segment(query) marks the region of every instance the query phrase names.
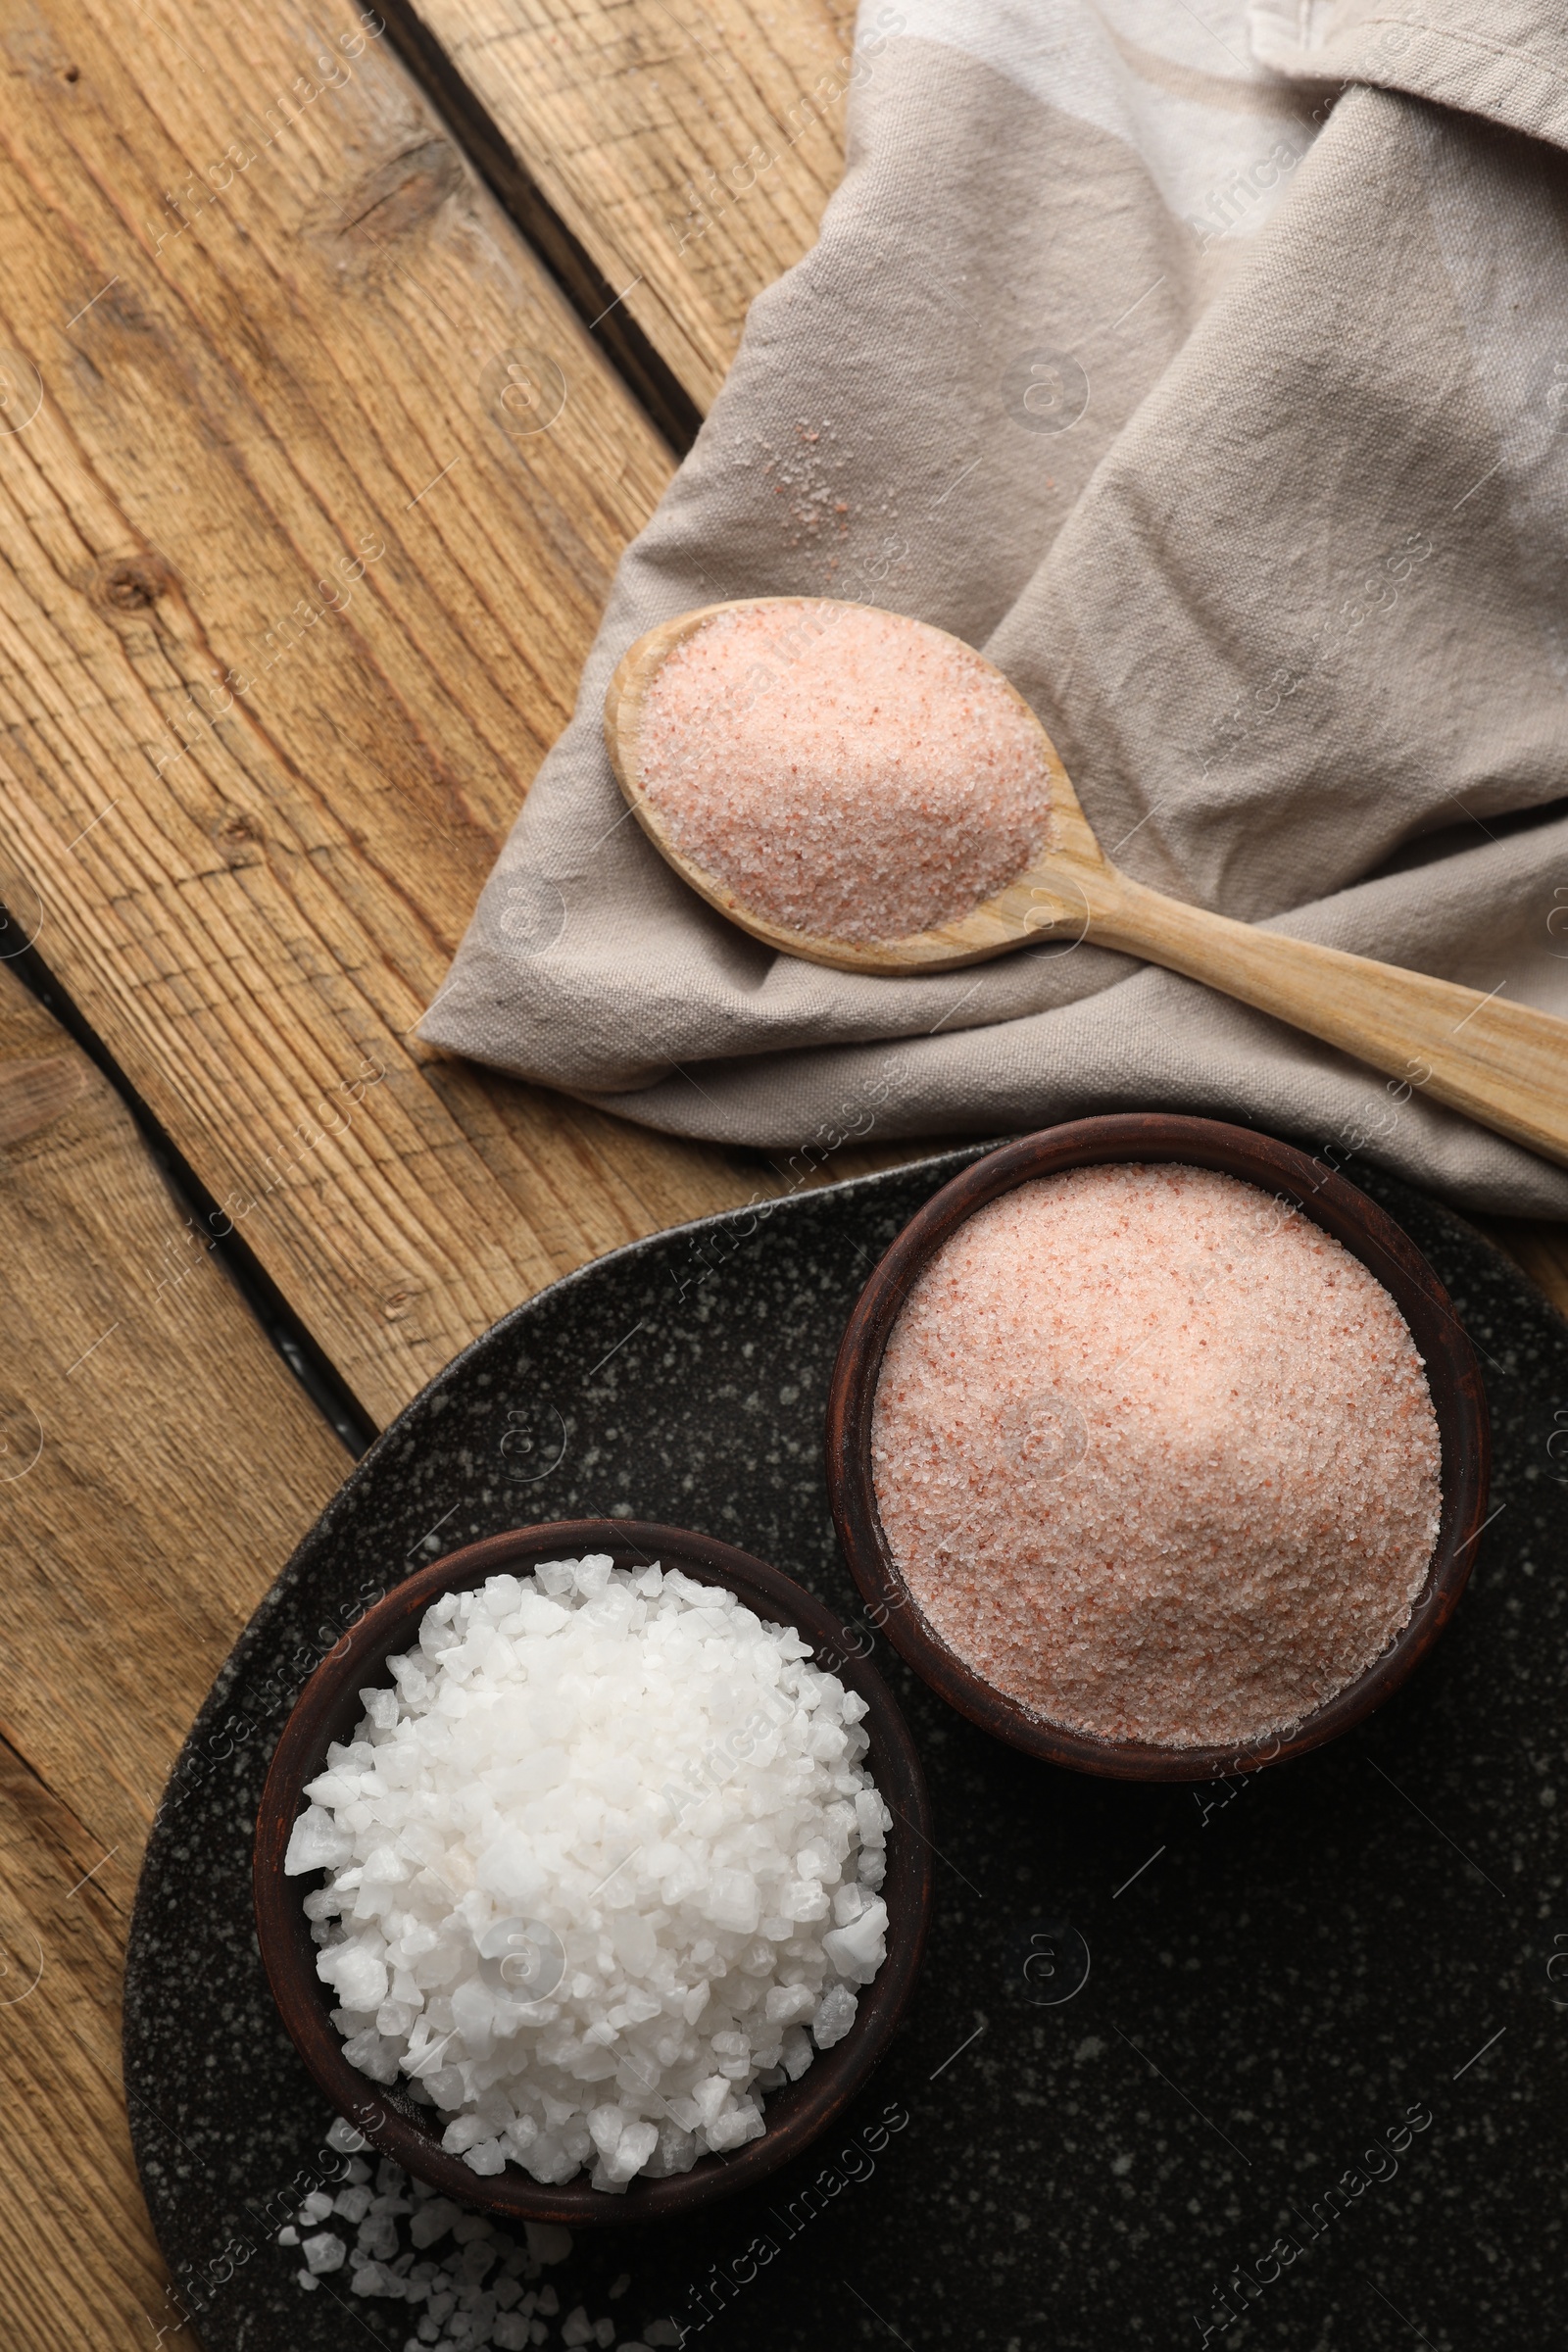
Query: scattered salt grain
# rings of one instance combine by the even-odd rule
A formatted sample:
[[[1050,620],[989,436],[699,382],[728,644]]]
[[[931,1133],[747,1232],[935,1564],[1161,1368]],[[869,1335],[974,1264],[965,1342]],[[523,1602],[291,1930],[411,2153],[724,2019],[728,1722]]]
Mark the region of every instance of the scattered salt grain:
[[[328,2273],[349,2266],[348,2289],[356,2297],[410,2305],[416,2332],[404,2339],[403,2352],[515,2352],[547,2342],[551,2331],[540,2314],[559,2315],[562,2303],[554,2285],[533,2286],[546,2265],[564,2262],[572,2252],[571,2232],[557,2225],[525,2223],[526,2242],[513,2240],[486,2216],[466,2209],[384,2157],[377,2166],[371,2210],[345,2256],[341,2240],[325,2232],[294,2278],[301,2291],[315,2292]],[[323,2191],[308,2195],[291,2223],[275,2233],[278,2246],[294,2247]],[[614,2324],[603,2316],[589,2323],[590,2340],[601,2346],[613,2343]],[[646,2324],[652,2341],[666,2323],[656,2319]],[[632,2283],[628,2273],[614,2282],[623,2293]],[[397,2224],[410,2216],[405,2246]],[[365,2144],[362,2134],[334,2145]],[[368,2172],[357,2160],[345,2170]],[[373,2234],[379,2240],[373,2252],[366,2241]],[[438,2260],[441,2239],[452,2243]],[[421,2248],[437,2249],[421,2259]]]
[[[873,1417],[873,1474],[882,1525],[916,1602],[940,1637],[985,1678],[1044,1719],[1079,1732],[1175,1746],[1243,1743],[1283,1733],[1356,1678],[1404,1627],[1428,1570],[1440,1519],[1440,1440],[1422,1361],[1398,1308],[1370,1271],[1308,1218],[1233,1177],[1184,1166],[1113,1164],[1084,1168],[1018,1187],[976,1212],[933,1258],[907,1298],[885,1353]]]
[[[962,915],[1016,878],[1050,835],[1050,779],[1036,725],[1013,694],[970,648],[918,621],[870,608],[782,600],[724,612],[699,628],[662,663],[644,701],[639,739],[640,780],[683,855],[733,890],[742,906],[800,932],[860,944],[909,935]]]
[[[886,1953],[885,1842],[892,1820],[865,1768],[864,1702],[816,1665],[796,1630],[764,1623],[727,1592],[668,1571],[615,1569],[608,1555],[558,1563],[440,1597],[423,1616],[416,1649],[388,1663],[398,1689],[362,1692],[367,1712],[350,1742],[333,1745],[292,1833],[285,1869],[329,1874],[311,1905],[318,1974],[339,1997],[332,2015],[351,2062],[378,2082],[404,2077],[448,2119],[442,2143],[482,2177],[516,2162],[541,2182],[564,2182],[591,2164],[594,2186],[621,2191],[635,2175],[667,2176],[762,2133],[762,2093],[806,2070],[813,2051],[841,2040]],[[380,2263],[397,2234],[367,2191],[356,2256]],[[414,2245],[466,2228],[430,2200],[412,2216]],[[550,2226],[527,2227],[532,2259],[550,2261]]]

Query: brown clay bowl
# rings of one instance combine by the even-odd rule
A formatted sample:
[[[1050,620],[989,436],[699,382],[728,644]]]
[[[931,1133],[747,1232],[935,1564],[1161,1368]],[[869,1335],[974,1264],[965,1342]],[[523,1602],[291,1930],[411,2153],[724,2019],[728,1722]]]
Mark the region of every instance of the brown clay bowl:
[[[1319,1747],[1363,1720],[1405,1681],[1446,1626],[1468,1579],[1486,1511],[1490,1461],[1490,1422],[1475,1353],[1435,1272],[1402,1229],[1365,1195],[1326,1165],[1281,1141],[1211,1120],[1167,1114],[1126,1114],[1078,1120],[1022,1139],[986,1155],[938,1192],[902,1231],[874,1269],[847,1325],[831,1380],[826,1438],[827,1484],[840,1543],[869,1614],[915,1672],[959,1712],[1013,1747],[1079,1771],[1137,1782],[1205,1780],[1254,1769]],[[1290,1200],[1370,1268],[1400,1308],[1425,1363],[1441,1439],[1442,1522],[1427,1579],[1404,1630],[1363,1674],[1284,1737],[1255,1749],[1175,1747],[1099,1738],[1053,1725],[982,1679],[929,1625],[895,1562],[878,1515],[871,1466],[872,1412],[884,1350],[909,1289],[931,1256],[978,1207],[1020,1184],[1081,1165],[1112,1161],[1175,1161],[1227,1172]]]
[[[258,1813],[253,1879],[259,1947],[280,2017],[311,2076],[338,2112],[411,2173],[468,2204],[514,2219],[625,2227],[692,2210],[754,2185],[832,2127],[883,2055],[909,2000],[922,1955],[932,1899],[929,1803],[919,1759],[897,1704],[878,1673],[858,1656],[831,1612],[788,1576],[718,1541],[656,1524],[599,1520],[529,1527],[475,1542],[413,1575],[361,1618],[306,1685],[274,1752]],[[306,1785],[324,1769],[328,1743],[348,1739],[364,1714],[360,1690],[391,1679],[385,1661],[413,1644],[423,1610],[446,1590],[473,1588],[503,1570],[524,1575],[538,1562],[594,1552],[611,1554],[618,1567],[660,1560],[700,1581],[729,1588],[763,1620],[797,1627],[816,1658],[866,1701],[867,1766],[895,1817],[882,1894],[889,1913],[888,1957],[871,1985],[860,1988],[857,2021],[843,2041],[816,2056],[800,2080],[764,2096],[766,2131],[729,2156],[706,2156],[688,2173],[654,2180],[638,2178],[620,2194],[593,2189],[585,2180],[545,2186],[510,2163],[501,2175],[481,2177],[440,2146],[440,2112],[413,2102],[402,2084],[376,2084],[348,2063],[329,2013],[335,1998],[318,1977],[303,1897],[325,1881],[324,1871],[285,1878],[282,1864]]]

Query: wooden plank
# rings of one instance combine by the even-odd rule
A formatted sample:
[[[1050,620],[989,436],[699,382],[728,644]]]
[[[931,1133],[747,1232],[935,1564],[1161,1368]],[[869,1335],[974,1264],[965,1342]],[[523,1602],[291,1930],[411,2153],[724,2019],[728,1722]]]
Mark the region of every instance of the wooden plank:
[[[0,1500],[7,1532],[0,1618],[0,2034],[9,2103],[0,2230],[8,2342],[44,2352],[151,2343],[165,2318],[164,2279],[130,2157],[119,2058],[120,1969],[142,1844],[178,1741],[236,1633],[347,1469],[347,1456],[285,1370],[156,1169],[118,1096],[0,964],[0,1247],[8,1347],[0,1398]]]
[[[777,9],[745,0],[412,0],[412,5],[522,167],[594,262],[700,409],[706,412],[731,364],[750,300],[807,251],[842,171],[845,104],[856,10],[849,0],[799,0]]]
[[[746,1197],[763,1176],[742,1156],[669,1142],[434,1055],[407,1035],[437,985],[534,766],[559,728],[618,551],[668,478],[668,457],[419,98],[377,28],[344,0],[252,11],[146,0],[129,23],[113,0],[64,0],[47,21],[6,0],[8,99],[0,161],[0,896],[374,1420],[384,1420],[471,1336],[549,1278],[632,1236]],[[529,385],[565,402],[546,430]]]

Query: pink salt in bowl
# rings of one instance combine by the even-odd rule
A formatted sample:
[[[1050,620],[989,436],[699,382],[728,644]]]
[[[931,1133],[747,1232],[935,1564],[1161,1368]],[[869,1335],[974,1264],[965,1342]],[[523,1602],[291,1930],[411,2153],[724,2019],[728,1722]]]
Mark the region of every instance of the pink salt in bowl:
[[[919,1676],[959,1712],[1010,1745],[1074,1770],[1133,1781],[1199,1781],[1250,1770],[1319,1747],[1361,1722],[1407,1680],[1452,1616],[1468,1578],[1487,1509],[1491,1429],[1476,1356],[1440,1280],[1410,1239],[1389,1215],[1342,1176],[1284,1142],[1218,1122],[1167,1114],[1127,1114],[1075,1121],[1020,1140],[982,1157],[933,1197],[900,1234],[875,1268],[845,1330],[830,1385],[826,1437],[827,1483],[838,1537],[870,1617]],[[1196,1740],[1111,1736],[1057,1720],[980,1671],[931,1620],[885,1529],[876,1481],[878,1391],[896,1329],[932,1263],[980,1211],[1021,1187],[1073,1170],[1152,1164],[1217,1172],[1259,1189],[1276,1222],[1307,1219],[1375,1277],[1376,1293],[1353,1267],[1344,1269],[1391,1328],[1401,1322],[1424,1375],[1437,1446],[1423,1474],[1436,1537],[1404,1620],[1369,1663],[1321,1700],[1264,1737]],[[1346,1476],[1331,1424],[1323,1479]],[[1341,1431],[1348,1459],[1354,1456],[1357,1417],[1347,1410]],[[1254,1501],[1242,1482],[1231,1501],[1245,1520]],[[1198,1384],[1211,1372],[1194,1353],[1191,1377]],[[955,1357],[950,1347],[940,1360],[944,1378]]]

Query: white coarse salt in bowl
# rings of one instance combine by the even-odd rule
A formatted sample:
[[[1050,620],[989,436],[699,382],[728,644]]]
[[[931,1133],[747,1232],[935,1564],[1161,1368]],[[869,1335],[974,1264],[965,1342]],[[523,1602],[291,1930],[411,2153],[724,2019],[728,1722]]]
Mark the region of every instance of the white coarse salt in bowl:
[[[762,2097],[844,2038],[886,1954],[886,1836],[894,1821],[863,1763],[865,1701],[817,1665],[797,1630],[764,1622],[729,1592],[661,1566],[616,1567],[610,1553],[590,1553],[440,1594],[424,1611],[416,1647],[387,1661],[397,1688],[362,1690],[366,1711],[350,1741],[333,1744],[291,1833],[285,1874],[327,1873],[304,1902],[350,2062],[376,2082],[409,2082],[447,2118],[441,2144],[482,2177],[514,2161],[540,2183],[565,2182],[586,2168],[602,2191],[689,2170],[703,2153],[727,2154],[763,2132]]]
[[[313,1676],[278,1745],[259,1817],[255,1882],[262,1952],[285,2024],[316,2079],[361,2131],[422,2178],[491,2209],[537,2219],[629,2221],[707,2202],[785,2161],[831,2122],[881,2053],[911,1988],[931,1898],[923,1780],[892,1696],[822,1607],[781,1573],[701,1537],[617,1520],[523,1531],[483,1541],[408,1580],[352,1630],[345,1651]]]

